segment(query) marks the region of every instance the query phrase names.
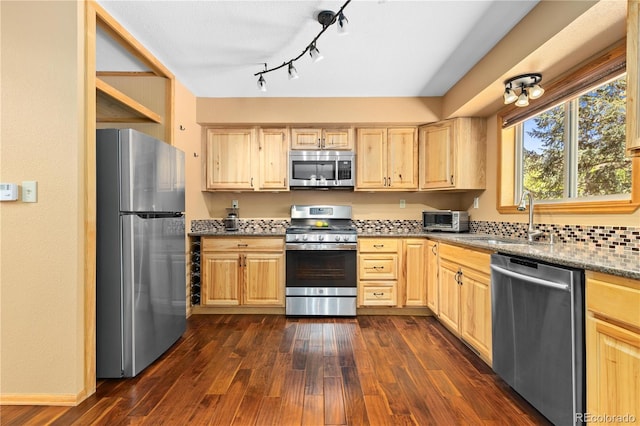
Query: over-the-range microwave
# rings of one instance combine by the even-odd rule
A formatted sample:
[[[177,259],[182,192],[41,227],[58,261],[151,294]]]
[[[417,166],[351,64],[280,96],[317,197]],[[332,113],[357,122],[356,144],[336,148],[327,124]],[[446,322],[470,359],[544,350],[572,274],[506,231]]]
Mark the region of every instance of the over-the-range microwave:
[[[422,218],[423,230],[428,231],[462,232],[468,232],[469,228],[469,217],[468,212],[464,211],[440,210],[434,210],[430,211],[423,211]]]
[[[351,151],[301,151],[289,151],[289,180],[291,189],[352,189],[355,185],[355,153]]]

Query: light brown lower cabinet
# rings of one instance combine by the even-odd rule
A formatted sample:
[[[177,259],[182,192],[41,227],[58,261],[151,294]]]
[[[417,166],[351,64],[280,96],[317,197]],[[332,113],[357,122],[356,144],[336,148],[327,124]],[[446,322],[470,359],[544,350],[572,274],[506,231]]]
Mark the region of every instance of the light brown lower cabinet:
[[[587,272],[586,287],[586,300],[587,312],[586,316],[587,420],[592,424],[634,424],[640,421],[640,281],[599,273]]]
[[[358,306],[396,306],[398,302],[398,284],[400,259],[399,252],[403,242],[399,239],[389,238],[358,238]]]
[[[438,318],[444,325],[463,340],[476,351],[484,361],[491,365],[492,353],[490,263],[490,253],[465,248],[447,244],[439,243],[438,294]]]
[[[376,238],[360,237],[358,241],[358,306],[417,307],[425,307],[427,303],[427,241],[422,238]]]
[[[284,307],[285,303],[284,289],[285,285],[285,275],[284,240],[280,238],[248,237],[244,238],[211,237],[202,237],[201,269],[201,304],[205,306],[257,306]]]
[[[422,238],[418,239],[403,239],[403,264],[404,302],[404,306],[413,306],[422,307],[427,306],[427,276],[428,266],[427,259],[428,241]]]

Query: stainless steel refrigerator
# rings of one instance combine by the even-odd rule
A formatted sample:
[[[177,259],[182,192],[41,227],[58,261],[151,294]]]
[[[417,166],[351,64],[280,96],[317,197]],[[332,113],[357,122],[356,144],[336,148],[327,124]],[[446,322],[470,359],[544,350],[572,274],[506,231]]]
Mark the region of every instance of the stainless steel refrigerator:
[[[185,204],[184,169],[184,153],[168,144],[131,129],[99,129],[96,136],[97,188],[96,361],[97,378],[133,377],[159,357],[181,337],[186,327],[186,261],[184,208]]]

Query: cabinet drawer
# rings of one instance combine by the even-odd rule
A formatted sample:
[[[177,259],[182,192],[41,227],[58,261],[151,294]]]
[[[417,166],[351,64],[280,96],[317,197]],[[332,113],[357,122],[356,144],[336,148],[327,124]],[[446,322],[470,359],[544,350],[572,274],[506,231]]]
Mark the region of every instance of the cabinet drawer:
[[[477,249],[469,249],[452,245],[440,243],[439,248],[439,254],[441,259],[448,259],[461,265],[466,266],[486,274],[490,274],[490,253],[485,251],[481,251]]]
[[[284,239],[278,238],[246,237],[242,238],[212,237],[202,237],[202,251],[277,251],[279,252],[284,250]]]
[[[359,255],[359,279],[379,280],[398,279],[398,254],[382,254],[378,255],[374,254]]]
[[[379,283],[360,282],[360,304],[364,306],[395,306],[397,303],[397,286],[395,281],[383,286]]]
[[[379,252],[397,252],[398,248],[399,240],[390,238],[388,239],[375,239],[359,238],[358,241],[358,250],[361,252],[370,252],[374,253]]]
[[[588,310],[618,321],[621,321],[634,327],[640,328],[640,311],[638,307],[640,306],[640,281],[597,273],[587,272],[586,287],[587,310]]]

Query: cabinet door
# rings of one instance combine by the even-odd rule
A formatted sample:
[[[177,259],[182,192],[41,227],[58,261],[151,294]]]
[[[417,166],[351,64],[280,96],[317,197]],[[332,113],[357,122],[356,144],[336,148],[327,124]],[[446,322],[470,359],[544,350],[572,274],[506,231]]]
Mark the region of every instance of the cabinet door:
[[[206,189],[254,189],[254,181],[252,173],[254,145],[254,129],[208,129],[207,134],[206,157]]]
[[[289,142],[287,129],[261,129],[260,134],[258,150],[259,163],[260,167],[259,177],[259,189],[272,190],[288,190],[287,178],[288,172],[288,163],[287,159]]]
[[[427,305],[437,317],[439,314],[439,300],[438,293],[439,295],[438,276],[438,243],[434,241],[428,241],[427,256],[427,272],[428,276],[427,283]]]
[[[452,120],[445,122],[424,126],[420,130],[420,189],[439,188],[446,188],[454,186],[454,133],[453,135],[454,128]]]
[[[304,150],[316,150],[321,148],[322,129],[316,128],[293,128],[291,131],[291,149]]]
[[[401,189],[418,189],[418,147],[415,128],[390,128],[387,132],[387,187]]]
[[[427,306],[427,241],[423,239],[409,239],[405,241],[405,285],[406,297],[405,306]]]
[[[441,258],[439,268],[439,318],[441,322],[449,327],[453,331],[458,333],[459,327],[459,313],[460,287],[457,281],[459,269],[458,265]]]
[[[202,276],[201,293],[201,303],[204,305],[239,305],[240,299],[239,295],[240,281],[240,257],[238,254],[218,253],[211,253],[203,252],[201,259],[201,272]]]
[[[351,129],[325,129],[323,133],[322,140],[322,145],[324,149],[331,150],[353,150],[353,142],[352,133]]]
[[[385,189],[387,182],[387,163],[386,159],[387,155],[387,136],[386,129],[376,128],[372,129],[361,128],[357,129],[356,148],[356,189]]]
[[[243,287],[243,304],[250,305],[265,305],[283,307],[285,303],[284,292],[284,253],[245,253],[243,263],[244,268]]]
[[[460,280],[462,284],[460,287],[461,308],[460,315],[460,333],[462,338],[479,352],[482,357],[490,364],[492,356],[491,298],[490,291],[490,276],[473,270],[468,268],[463,268]]]
[[[607,414],[628,414],[640,419],[640,388],[637,381],[640,376],[640,334],[608,322],[595,316],[591,312],[587,315],[586,326],[587,382],[587,412],[595,417]]]
[[[629,156],[640,156],[640,72],[637,67],[640,61],[640,3],[636,0],[628,0],[627,29],[627,65],[627,91],[630,95],[627,98],[627,121],[626,135],[627,141],[627,148]]]

